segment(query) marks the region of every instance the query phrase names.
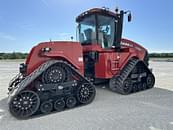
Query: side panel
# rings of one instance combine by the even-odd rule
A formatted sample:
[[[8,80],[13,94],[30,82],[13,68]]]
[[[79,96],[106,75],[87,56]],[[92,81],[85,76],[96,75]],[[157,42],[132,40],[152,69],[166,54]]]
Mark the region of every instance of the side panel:
[[[52,42],[48,43],[42,43],[34,47],[29,55],[27,61],[26,59],[27,69],[27,75],[34,71],[37,68],[43,63],[49,60],[54,59],[60,59],[65,60],[70,63],[83,75],[84,73],[83,57],[82,48],[80,44],[76,42]],[[50,48],[50,51],[41,51],[45,48]]]
[[[116,52],[116,51],[111,49],[107,50],[104,50],[100,51],[99,55],[99,59],[97,63],[95,65],[95,74],[96,78],[104,78],[108,79],[115,75],[119,73],[131,58],[134,57],[141,60],[144,60],[145,52],[146,54],[146,49],[141,46],[138,44],[132,41],[126,39],[122,39],[123,46],[122,44],[121,46],[121,50],[120,52]]]
[[[100,53],[99,55],[99,59],[97,63],[95,65],[95,74],[96,78],[105,78],[107,79],[112,78],[113,75],[117,74],[122,67],[128,59],[128,58],[130,55],[130,53],[128,52],[120,52],[122,53],[116,52],[103,52],[105,53]]]
[[[95,65],[95,77],[98,78],[111,78],[114,72],[115,73],[117,70],[118,72],[119,61],[117,53],[108,53],[104,52],[106,53],[99,53],[99,58],[96,64]]]
[[[113,78],[111,77],[119,73],[127,63],[128,62],[130,58],[134,57],[138,59],[143,60],[146,52],[146,49],[141,46],[138,44],[132,41],[126,39],[122,39],[121,44],[121,50],[120,52],[116,52],[115,49],[105,49],[100,47],[99,44],[95,44],[83,46],[83,52],[98,52],[99,55],[98,60],[95,64],[95,78],[99,78],[106,79]]]

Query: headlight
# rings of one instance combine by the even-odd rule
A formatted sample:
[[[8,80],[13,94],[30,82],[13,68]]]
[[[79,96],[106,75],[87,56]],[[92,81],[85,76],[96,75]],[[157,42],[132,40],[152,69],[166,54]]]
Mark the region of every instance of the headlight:
[[[26,74],[27,65],[23,63],[21,64],[20,65],[19,69],[20,73],[24,74],[25,72]]]
[[[43,48],[42,47],[42,52],[47,52],[51,51],[51,48],[47,47]]]

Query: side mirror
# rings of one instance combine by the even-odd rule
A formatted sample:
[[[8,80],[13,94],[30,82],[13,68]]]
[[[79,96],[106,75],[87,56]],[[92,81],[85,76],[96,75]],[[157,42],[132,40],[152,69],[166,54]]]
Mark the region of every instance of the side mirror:
[[[132,18],[132,16],[130,12],[128,15],[128,22],[131,22]]]

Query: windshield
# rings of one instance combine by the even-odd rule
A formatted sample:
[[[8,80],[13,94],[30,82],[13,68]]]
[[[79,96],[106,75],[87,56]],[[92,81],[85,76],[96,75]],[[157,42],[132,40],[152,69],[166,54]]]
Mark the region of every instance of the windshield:
[[[87,44],[91,43],[90,44],[94,42],[97,42],[96,37],[96,24],[95,15],[92,15],[86,18],[82,21],[80,22],[79,27],[79,40],[81,44]]]
[[[78,30],[79,40],[82,45],[96,43],[100,44],[102,48],[108,48],[112,47],[114,41],[115,23],[115,19],[112,17],[105,16],[101,15],[90,15],[82,20],[79,24]]]

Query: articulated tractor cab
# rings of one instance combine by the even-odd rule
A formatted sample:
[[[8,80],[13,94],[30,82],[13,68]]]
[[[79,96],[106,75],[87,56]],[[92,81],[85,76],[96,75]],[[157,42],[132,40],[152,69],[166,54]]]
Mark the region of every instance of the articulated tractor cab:
[[[67,41],[57,41],[43,42],[33,47],[28,56],[25,63],[20,65],[20,72],[16,77],[12,79],[9,85],[9,97],[8,101],[10,113],[17,118],[23,119],[38,114],[46,114],[55,111],[62,111],[68,108],[73,108],[77,106],[89,104],[94,100],[96,94],[95,85],[97,82],[108,81],[110,90],[125,95],[148,89],[154,87],[155,79],[150,69],[148,69],[148,55],[147,50],[138,44],[130,40],[122,38],[123,20],[124,15],[128,13],[128,21],[131,21],[131,15],[130,11],[118,11],[112,12],[104,8],[95,8],[84,12],[75,19],[78,24],[77,29],[77,34],[79,42]]]

